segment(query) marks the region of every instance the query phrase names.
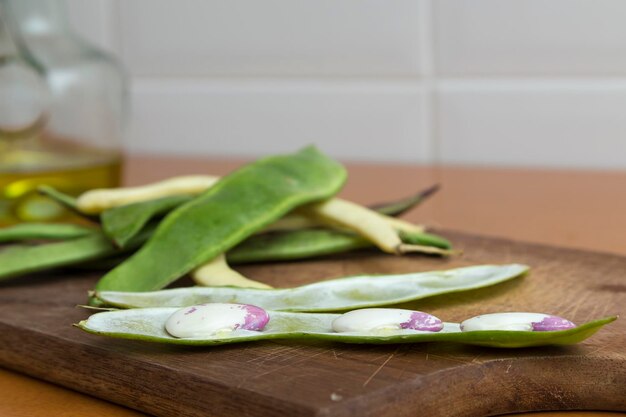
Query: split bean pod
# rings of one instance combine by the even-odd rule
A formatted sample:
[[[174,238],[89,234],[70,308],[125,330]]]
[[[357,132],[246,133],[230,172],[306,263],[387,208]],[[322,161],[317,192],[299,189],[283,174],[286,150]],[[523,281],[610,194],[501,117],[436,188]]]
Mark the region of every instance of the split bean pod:
[[[591,336],[603,326],[613,321],[617,317],[609,317],[585,323],[569,329],[549,331],[486,330],[462,331],[459,323],[439,322],[437,318],[422,316],[438,325],[426,330],[403,327],[401,321],[417,312],[390,312],[384,321],[387,325],[384,329],[367,327],[367,320],[363,314],[354,321],[347,316],[360,312],[350,312],[343,315],[335,314],[259,311],[258,307],[233,307],[234,311],[224,311],[224,305],[213,308],[223,313],[201,320],[191,316],[199,309],[212,309],[209,305],[187,307],[182,309],[172,308],[153,308],[122,310],[98,313],[76,325],[83,330],[97,335],[182,345],[216,345],[261,340],[280,339],[321,340],[350,343],[388,344],[393,343],[450,342],[484,346],[510,348],[550,345],[565,345],[577,343]],[[349,327],[341,326],[348,321]],[[395,325],[389,325],[395,318]],[[178,321],[176,326],[170,324]]]
[[[281,289],[265,289],[226,287],[188,287],[149,292],[125,292],[97,290],[92,296],[103,305],[125,308],[150,307],[182,307],[202,303],[225,302],[256,305],[269,310],[312,312],[354,310],[352,309],[398,304],[447,293],[470,290],[494,285],[524,275],[530,268],[520,264],[508,264],[506,265],[479,265],[448,270],[390,275],[364,275],[328,280],[293,288]]]

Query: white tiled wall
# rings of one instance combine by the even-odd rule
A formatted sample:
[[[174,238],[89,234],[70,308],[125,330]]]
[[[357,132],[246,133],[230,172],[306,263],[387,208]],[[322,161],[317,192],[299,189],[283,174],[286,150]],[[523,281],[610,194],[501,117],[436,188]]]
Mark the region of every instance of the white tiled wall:
[[[626,2],[619,0],[395,0],[177,0],[67,0],[77,31],[121,57],[132,76],[134,112],[128,147],[133,152],[253,156],[292,150],[307,143],[315,143],[335,157],[358,160],[626,169]]]
[[[491,77],[498,76],[532,76],[545,77],[622,75],[626,74],[626,2],[619,0],[475,0],[469,1],[447,0],[436,0],[434,11],[437,65],[442,75]]]
[[[500,165],[547,166],[572,166],[584,168],[626,168],[626,82],[610,81],[517,80],[513,81],[461,81],[445,83],[439,90],[438,112],[441,153],[447,162]]]
[[[345,159],[362,159],[397,160],[407,162],[426,161],[423,155],[431,155],[430,142],[416,139],[428,136],[422,130],[425,123],[425,97],[419,85],[373,85],[354,81],[333,83],[307,81],[285,82],[248,80],[222,81],[218,82],[189,80],[148,81],[138,80],[135,85],[135,136],[130,150],[176,153],[189,152],[198,149],[218,155],[240,155],[251,156],[282,152],[314,143],[329,153]],[[174,122],[154,123],[155,115],[178,114]]]
[[[190,0],[176,1],[132,0],[124,2],[120,16],[121,31],[124,36],[122,51],[125,60],[137,76],[211,77],[218,76],[276,77],[329,76],[409,76],[418,73],[420,60],[419,33],[415,20],[421,11],[418,2],[411,0],[400,0],[392,7],[382,0],[236,0]]]

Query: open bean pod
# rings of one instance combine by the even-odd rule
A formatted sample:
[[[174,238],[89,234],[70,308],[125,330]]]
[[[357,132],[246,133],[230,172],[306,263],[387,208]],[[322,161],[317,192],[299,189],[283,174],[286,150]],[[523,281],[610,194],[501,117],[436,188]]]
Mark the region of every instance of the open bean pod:
[[[238,329],[231,332],[192,338],[177,338],[170,335],[165,329],[166,321],[179,309],[175,308],[142,308],[98,313],[77,324],[80,329],[98,335],[171,344],[208,346],[244,342],[275,339],[323,340],[337,342],[367,344],[382,344],[436,342],[450,342],[492,347],[511,348],[551,345],[565,345],[578,343],[591,336],[603,326],[615,320],[617,317],[608,317],[586,323],[568,330],[537,332],[490,330],[462,332],[458,323],[443,323],[443,329],[438,332],[425,332],[405,329],[340,333],[333,331],[332,323],[340,314],[320,314],[268,311],[270,320],[262,331]]]
[[[196,304],[221,302],[251,304],[270,310],[313,312],[350,310],[358,308],[398,304],[442,294],[475,289],[497,284],[525,274],[529,268],[520,264],[509,264],[505,265],[482,265],[439,271],[391,275],[364,275],[324,281],[298,287],[285,289],[264,289],[225,287],[190,287],[148,292],[95,291],[94,297],[105,305],[125,308],[142,307],[182,307]]]

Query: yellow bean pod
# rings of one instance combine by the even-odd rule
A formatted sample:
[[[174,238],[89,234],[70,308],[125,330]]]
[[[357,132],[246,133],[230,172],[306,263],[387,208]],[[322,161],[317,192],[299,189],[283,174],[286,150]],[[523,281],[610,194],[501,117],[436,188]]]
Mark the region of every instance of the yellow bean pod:
[[[107,209],[144,201],[154,200],[160,198],[177,195],[196,195],[205,191],[219,180],[219,177],[211,176],[196,175],[194,176],[186,176],[176,177],[161,181],[137,187],[125,187],[109,189],[97,189],[88,191],[84,193],[77,198],[76,205],[81,212],[88,214],[97,214],[102,212]]]
[[[253,288],[268,289],[272,287],[264,283],[252,280],[244,276],[230,267],[227,262],[225,256],[221,254],[209,262],[195,269],[191,272],[191,276],[195,283],[202,286],[229,286],[245,288]]]
[[[415,225],[405,221],[387,216],[352,202],[338,198],[334,198],[320,203],[310,204],[299,209],[300,212],[322,224],[332,227],[352,231],[367,239],[386,253],[401,254],[411,252],[416,252],[445,255],[452,253],[450,250],[420,245],[415,245],[403,243],[398,232],[420,233],[424,230],[423,226]]]

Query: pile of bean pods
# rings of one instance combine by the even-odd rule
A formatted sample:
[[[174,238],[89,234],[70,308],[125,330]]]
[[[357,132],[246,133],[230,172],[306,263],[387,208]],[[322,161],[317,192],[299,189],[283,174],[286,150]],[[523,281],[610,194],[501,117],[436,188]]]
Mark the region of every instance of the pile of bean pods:
[[[0,248],[0,279],[7,279],[50,268],[79,266],[112,268],[97,284],[96,291],[147,291],[160,289],[188,273],[198,285],[268,288],[266,284],[248,279],[228,266],[235,264],[309,258],[373,246],[393,254],[420,252],[444,256],[452,253],[450,243],[444,238],[424,232],[424,228],[393,217],[413,208],[436,189],[432,188],[415,195],[370,209],[335,197],[346,179],[346,169],[313,147],[308,147],[293,154],[268,157],[247,165],[222,178],[210,176],[193,176],[179,177],[139,187],[93,190],[75,198],[44,185],[39,191],[85,218],[87,225],[61,224],[22,224],[0,230],[0,243],[11,243]]]
[[[222,178],[210,176],[179,177],[140,187],[94,190],[75,198],[46,186],[39,191],[85,218],[86,226],[67,224],[22,224],[0,230],[0,280],[52,268],[73,266],[110,268],[91,292],[90,304],[114,310],[95,314],[76,325],[85,331],[101,335],[178,344],[209,345],[279,338],[317,339],[353,343],[392,343],[442,341],[501,347],[515,347],[577,343],[616,318],[609,317],[577,326],[561,317],[534,313],[506,313],[472,318],[460,323],[447,323],[425,312],[379,308],[442,294],[485,287],[524,275],[529,268],[524,265],[483,265],[440,271],[378,276],[366,275],[325,281],[294,288],[272,289],[266,284],[244,277],[228,264],[303,259],[373,246],[394,256],[414,252],[446,256],[454,253],[447,239],[425,232],[423,227],[393,217],[413,208],[436,189],[432,188],[401,200],[369,208],[335,197],[346,179],[346,169],[311,146],[293,154],[269,157],[247,165]],[[188,273],[200,287],[161,290]]]

